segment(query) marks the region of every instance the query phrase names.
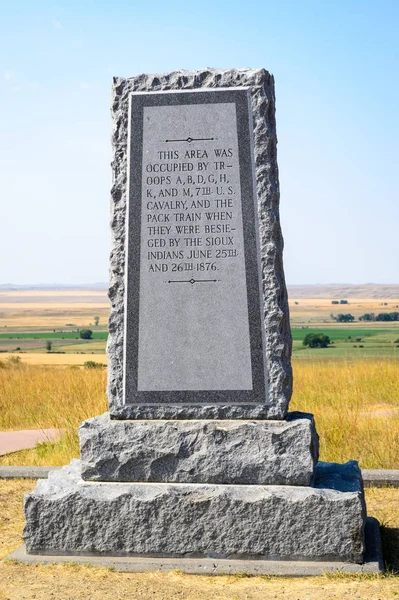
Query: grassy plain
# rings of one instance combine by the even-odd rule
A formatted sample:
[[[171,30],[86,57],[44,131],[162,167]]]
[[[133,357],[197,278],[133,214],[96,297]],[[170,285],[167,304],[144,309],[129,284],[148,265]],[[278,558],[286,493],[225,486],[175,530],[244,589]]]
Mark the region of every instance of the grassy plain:
[[[346,305],[332,305],[330,299],[316,298],[302,298],[298,300],[290,299],[290,313],[293,343],[293,357],[300,359],[373,359],[385,357],[399,359],[399,322],[366,322],[358,320],[361,315],[374,312],[376,314],[398,311],[399,299],[367,299],[357,298]],[[332,342],[330,347],[323,349],[310,349],[303,346],[302,342],[307,333],[323,333],[329,336]],[[340,323],[331,318],[341,313],[350,313],[357,319],[351,323]]]
[[[321,440],[321,456],[322,460],[343,461],[354,458],[365,468],[397,468],[399,464],[399,395],[398,358],[399,324],[386,322],[339,324],[330,318],[330,313],[349,312],[357,316],[366,312],[390,312],[397,308],[399,297],[349,299],[347,305],[331,305],[331,298],[291,298],[290,305],[293,339],[294,394],[290,409],[314,413]],[[76,428],[82,420],[106,410],[105,388],[106,370],[86,370],[81,367],[89,359],[106,365],[105,343],[108,306],[105,290],[21,290],[5,292],[0,289],[0,343],[11,342],[21,349],[0,353],[0,429],[59,427],[66,430],[65,438],[58,444],[42,444],[35,449],[12,454],[1,459],[1,464],[63,464],[79,454]],[[323,331],[335,342],[331,348],[308,350],[302,346],[303,336],[312,331]],[[92,326],[95,340],[76,340],[76,327],[89,327],[95,316],[100,316],[99,328]],[[22,343],[41,342],[41,346],[22,349]],[[44,345],[46,338],[53,342],[52,352],[46,352]],[[22,362],[19,366],[11,363],[18,355]]]
[[[65,353],[70,355],[87,354],[105,354],[107,331],[108,303],[105,290],[40,290],[0,290],[0,360],[8,358],[1,353],[24,353],[24,362],[31,364],[52,364],[59,365],[84,364],[84,360],[70,356],[56,358],[47,356],[41,360],[33,354],[47,355],[46,340],[52,341],[52,354]],[[364,358],[373,359],[382,357],[399,358],[399,322],[358,322],[344,324],[336,322],[331,315],[350,312],[357,318],[366,312],[392,312],[398,310],[399,299],[392,295],[387,298],[349,298],[346,305],[331,305],[332,299],[327,297],[302,298],[290,298],[290,308],[293,339],[293,357],[301,359],[353,359]],[[328,349],[305,349],[302,343],[304,336],[312,331],[323,332],[330,336],[333,343]],[[87,327],[93,329],[93,340],[87,341],[79,339],[78,328]],[[100,318],[99,327],[93,325],[95,315]],[[323,291],[316,287],[319,294]]]
[[[311,327],[298,329],[292,329],[293,345],[293,359],[309,359],[309,358],[326,360],[327,359],[376,359],[384,357],[399,359],[399,326],[396,322],[396,326],[389,329],[367,329],[341,328],[331,329],[327,326],[316,328]],[[308,348],[303,345],[303,340],[308,333],[324,333],[330,337],[331,343],[327,348]]]
[[[367,489],[366,496],[369,511],[378,518],[383,525],[383,542],[389,574],[376,576],[370,575],[345,576],[341,574],[307,578],[222,576],[217,577],[186,575],[176,571],[165,573],[117,573],[109,570],[73,565],[32,566],[8,562],[0,562],[0,600],[46,600],[50,598],[66,600],[102,600],[107,597],[122,600],[260,600],[272,598],[290,600],[315,600],[321,598],[328,600],[343,598],[347,600],[382,600],[396,598],[399,594],[399,579],[393,572],[399,570],[399,491],[395,489]],[[22,507],[23,494],[33,490],[35,481],[0,481],[0,505],[7,508],[2,510],[0,520],[0,560],[20,544],[24,521]]]
[[[399,296],[387,298],[369,298],[365,297],[347,298],[348,304],[332,304],[333,299],[330,297],[311,297],[303,298],[290,295],[289,303],[290,305],[290,313],[292,326],[307,324],[319,324],[332,323],[331,314],[336,315],[340,313],[349,313],[353,315],[357,321],[362,314],[374,312],[376,314],[380,313],[397,311],[399,306]],[[381,324],[378,322],[374,324],[378,327]]]
[[[295,382],[291,409],[314,413],[321,440],[321,460],[344,462],[350,459],[358,459],[362,468],[397,468],[399,464],[399,385],[397,360],[351,361],[293,361]],[[36,449],[17,452],[1,458],[0,464],[45,464],[60,465],[79,455],[76,428],[82,420],[106,411],[106,370],[90,369],[22,365],[5,364],[0,370],[0,429],[37,428],[56,427],[67,431],[65,438],[57,444],[40,444]]]
[[[76,289],[48,290],[39,289],[31,290],[8,290],[0,289],[0,361],[6,361],[13,354],[19,355],[24,363],[32,365],[47,365],[60,366],[81,365],[91,358],[83,355],[88,354],[102,355],[94,359],[106,364],[105,353],[109,305],[105,289],[93,290]],[[93,340],[81,340],[77,329],[90,328],[93,332]],[[52,342],[52,352],[46,352],[46,341]],[[95,317],[99,317],[99,325],[95,327]]]
[[[105,290],[87,290],[83,289],[71,290],[8,290],[0,289],[0,333],[6,333],[10,331],[18,332],[53,331],[53,329],[66,331],[78,327],[87,327],[94,322],[94,316],[100,316],[99,327],[106,327],[109,309],[109,304]]]

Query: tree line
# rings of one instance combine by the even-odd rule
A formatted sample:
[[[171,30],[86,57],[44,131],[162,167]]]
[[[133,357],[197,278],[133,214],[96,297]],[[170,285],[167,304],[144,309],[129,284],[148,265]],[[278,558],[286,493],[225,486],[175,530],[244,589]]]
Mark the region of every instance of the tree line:
[[[399,321],[399,312],[397,311],[387,313],[381,313],[377,314],[373,313],[365,313],[359,317],[359,321],[381,321],[386,322]],[[332,319],[338,322],[353,322],[356,318],[350,313],[345,314],[341,314],[335,315],[332,314],[330,315]]]
[[[398,310],[393,312],[387,313],[380,313],[376,315],[375,313],[366,313],[363,315],[359,317],[359,321],[399,321],[399,314]]]

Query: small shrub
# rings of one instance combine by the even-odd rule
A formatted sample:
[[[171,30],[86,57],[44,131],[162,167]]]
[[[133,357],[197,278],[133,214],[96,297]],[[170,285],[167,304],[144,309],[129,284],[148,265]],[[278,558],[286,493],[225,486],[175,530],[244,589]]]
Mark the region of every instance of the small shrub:
[[[86,361],[84,364],[84,368],[89,369],[101,369],[105,367],[106,367],[106,365],[102,363],[100,363],[90,360],[91,361]]]
[[[305,336],[303,342],[303,346],[307,346],[311,348],[327,348],[330,343],[330,337],[322,333],[318,334],[310,333]]]
[[[8,363],[13,366],[20,366],[22,361],[20,356],[11,356],[7,358]]]
[[[79,333],[80,333],[80,338],[83,339],[92,339],[93,331],[89,329],[81,329]]]

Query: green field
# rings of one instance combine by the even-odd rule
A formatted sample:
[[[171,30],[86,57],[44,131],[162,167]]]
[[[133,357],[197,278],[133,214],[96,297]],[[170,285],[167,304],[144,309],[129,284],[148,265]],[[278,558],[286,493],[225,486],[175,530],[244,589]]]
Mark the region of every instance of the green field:
[[[399,358],[399,328],[380,329],[360,328],[357,329],[345,327],[333,329],[329,328],[317,327],[319,328],[297,328],[292,329],[293,344],[293,357],[302,359],[307,358],[329,359],[338,358]],[[317,348],[311,349],[303,346],[303,339],[310,333],[322,333],[329,336],[332,343],[328,348]]]
[[[39,340],[46,339],[80,339],[79,333],[70,331],[66,332],[59,331],[57,332],[52,332],[44,331],[46,332],[24,333],[15,332],[5,333],[0,333],[0,339],[35,339]],[[92,339],[97,339],[106,340],[108,336],[108,331],[93,331]]]
[[[45,345],[50,341],[52,345],[51,352],[54,354],[58,353],[75,354],[104,354],[108,332],[106,331],[93,331],[92,338],[88,340],[80,338],[79,332],[73,331],[50,331],[25,332],[18,332],[14,331],[0,334],[0,353],[32,353],[36,354],[45,353],[49,353]]]
[[[97,341],[85,340],[81,340],[82,343],[66,345],[53,346],[53,352],[62,352],[68,354],[80,353],[91,354],[104,354],[106,347],[105,340]]]
[[[347,328],[336,328],[332,329],[327,327],[325,328],[321,327],[315,328],[308,328],[304,327],[292,329],[292,337],[294,341],[298,340],[302,340],[310,333],[323,333],[329,336],[331,340],[338,340],[362,337],[373,337],[381,334],[383,335],[388,334],[394,337],[399,337],[399,325],[396,331],[392,329],[371,329],[361,328],[357,329]]]
[[[377,336],[390,336],[388,337],[399,339],[399,327],[387,329],[379,329],[361,328],[355,329],[347,327],[337,328],[333,328],[325,328],[321,327],[313,328],[302,327],[292,329],[292,336],[294,341],[303,340],[308,333],[323,333],[329,336],[332,341],[335,340],[352,339],[362,337],[374,338]],[[79,333],[70,331],[64,332],[59,331],[55,332],[43,331],[44,332],[25,333],[16,332],[0,333],[0,339],[80,339]],[[108,336],[108,331],[94,331],[91,339],[106,340]]]
[[[315,358],[319,359],[350,358],[399,358],[399,326],[391,327],[384,329],[376,329],[368,327],[351,327],[345,326],[332,328],[328,325],[324,328],[321,324],[317,327],[301,327],[292,329],[293,346],[293,357],[298,359]],[[28,352],[39,353],[46,352],[45,344],[47,340],[51,340],[53,345],[52,353],[104,354],[108,331],[94,331],[92,340],[84,340],[79,337],[79,333],[70,331],[65,332],[55,331],[21,332],[0,333],[0,352]],[[323,333],[330,337],[331,343],[329,347],[312,349],[304,347],[302,342],[308,333]]]

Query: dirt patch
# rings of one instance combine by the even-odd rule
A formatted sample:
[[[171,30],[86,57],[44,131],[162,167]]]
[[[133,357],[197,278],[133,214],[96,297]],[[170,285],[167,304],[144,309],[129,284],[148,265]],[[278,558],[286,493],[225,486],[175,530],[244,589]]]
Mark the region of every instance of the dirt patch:
[[[168,573],[120,574],[100,569],[94,569],[71,566],[30,567],[11,564],[3,566],[3,589],[0,593],[1,600],[25,600],[29,599],[44,600],[101,600],[111,598],[117,600],[260,600],[275,598],[283,598],[287,600],[312,600],[353,599],[372,600],[394,598],[399,589],[398,585],[393,579],[379,578],[360,580],[330,580],[323,577],[307,579],[276,579],[221,577],[212,577],[185,575],[176,572]]]
[[[178,572],[133,574],[127,573],[116,573],[108,570],[72,565],[33,566],[3,562],[0,566],[0,600],[102,600],[110,598],[114,600],[264,600],[275,599],[296,600],[336,600],[341,599],[382,600],[396,598],[399,594],[399,576],[359,576],[339,575],[314,578],[241,577],[227,576],[214,577],[187,575]],[[0,481],[0,504],[2,508],[0,526],[0,557],[5,555],[20,544],[23,525],[22,500],[23,494],[34,487],[35,481]],[[369,512],[385,523],[384,538],[389,541],[389,559],[392,565],[399,555],[399,537],[385,534],[399,530],[399,489],[367,489]]]

